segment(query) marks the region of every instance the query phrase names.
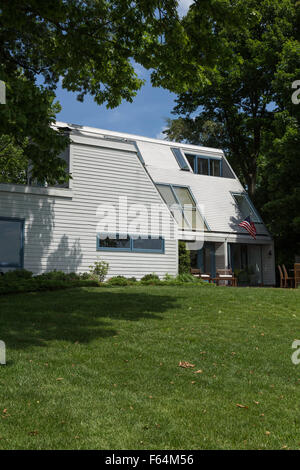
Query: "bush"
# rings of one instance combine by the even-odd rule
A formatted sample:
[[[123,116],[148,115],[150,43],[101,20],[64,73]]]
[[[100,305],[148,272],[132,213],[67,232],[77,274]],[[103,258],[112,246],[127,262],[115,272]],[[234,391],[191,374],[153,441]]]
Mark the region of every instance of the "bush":
[[[203,284],[206,281],[204,281],[200,278],[198,278],[188,273],[181,273],[183,274],[178,274],[178,277],[177,275],[176,280],[182,283],[198,283],[199,285],[199,282]]]
[[[130,283],[129,279],[123,276],[114,276],[116,277],[111,277],[107,282],[107,284],[111,285],[124,286],[129,285]]]
[[[66,273],[62,271],[58,271],[54,270],[55,271],[51,271],[35,276],[35,279],[52,280],[61,281],[74,280],[78,280],[80,279],[80,275],[75,273],[75,272],[70,273]]]
[[[84,272],[79,274],[79,278],[82,280],[87,280],[91,279],[91,274],[87,272]]]
[[[174,281],[175,279],[176,278],[168,273],[166,273],[163,279],[163,281],[170,282]]]
[[[17,269],[15,270],[6,272],[3,276],[0,277],[0,280],[15,280],[28,279],[32,278],[33,274],[31,271],[28,271],[24,269]]]
[[[106,262],[98,259],[98,260],[93,263],[94,264],[90,266],[89,265],[91,278],[96,278],[99,282],[103,282],[104,281],[107,274],[109,268],[109,264]]]
[[[0,295],[8,294],[13,293],[20,293],[42,291],[57,290],[78,287],[99,287],[99,281],[85,280],[66,280],[50,279],[46,279],[41,276],[37,276],[29,279],[10,280],[2,281],[0,283]]]
[[[154,273],[150,274],[148,274],[144,275],[141,279],[141,283],[144,284],[160,284],[161,282],[158,275]]]
[[[184,241],[179,241],[178,246],[178,270],[179,274],[188,273],[190,273],[191,264],[190,255],[189,251],[186,249],[186,245]]]

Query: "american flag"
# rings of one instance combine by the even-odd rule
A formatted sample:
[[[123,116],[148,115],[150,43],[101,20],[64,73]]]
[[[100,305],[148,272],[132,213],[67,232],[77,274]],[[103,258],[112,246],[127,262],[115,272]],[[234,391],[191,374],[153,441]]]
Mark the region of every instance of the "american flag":
[[[239,222],[239,226],[240,226],[246,229],[253,238],[256,239],[256,228],[254,222],[253,223],[248,215],[240,224]]]

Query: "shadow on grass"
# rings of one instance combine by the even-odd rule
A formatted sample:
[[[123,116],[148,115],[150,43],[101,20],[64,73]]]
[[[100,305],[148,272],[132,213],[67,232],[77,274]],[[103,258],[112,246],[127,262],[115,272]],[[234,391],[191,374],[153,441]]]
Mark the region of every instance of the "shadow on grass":
[[[76,289],[62,291],[38,293],[2,297],[0,307],[0,337],[10,349],[22,349],[34,346],[46,347],[48,342],[53,340],[86,343],[98,338],[104,338],[116,335],[117,331],[113,324],[114,320],[122,320],[134,322],[153,319],[162,320],[162,314],[167,310],[175,307],[175,299],[170,296],[157,295],[134,292],[107,291],[100,289],[88,290]]]

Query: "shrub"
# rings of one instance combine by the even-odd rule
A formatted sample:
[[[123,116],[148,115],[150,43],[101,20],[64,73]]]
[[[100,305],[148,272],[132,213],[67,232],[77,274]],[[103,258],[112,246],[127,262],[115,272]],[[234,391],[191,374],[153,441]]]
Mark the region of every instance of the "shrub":
[[[166,273],[163,279],[163,281],[170,282],[174,281],[175,279],[176,278],[168,273]]]
[[[186,245],[184,241],[179,241],[178,246],[178,268],[179,274],[188,273],[190,272],[191,263],[189,251],[186,249]]]
[[[125,286],[130,284],[130,280],[123,276],[114,276],[116,277],[111,277],[107,282],[107,284],[121,286]]]
[[[91,278],[94,278],[98,279],[99,282],[103,282],[107,274],[109,268],[109,264],[106,262],[98,259],[98,260],[93,263],[94,264],[90,266],[89,265]]]
[[[33,274],[31,271],[28,271],[24,269],[17,269],[15,270],[6,272],[0,279],[7,281],[8,280],[15,280],[28,279],[32,278]]]
[[[154,273],[150,274],[148,274],[144,275],[141,279],[141,283],[144,284],[160,284],[161,282],[158,275]]]
[[[183,274],[178,274],[178,276],[176,278],[177,281],[184,283],[204,283],[204,281],[200,278],[198,278],[188,273],[181,273]]]
[[[46,279],[41,276],[37,276],[29,279],[9,280],[5,282],[0,282],[0,295],[15,293],[34,292],[38,291],[57,290],[78,287],[98,287],[99,285],[98,281],[86,280],[68,280],[50,279]]]
[[[86,280],[91,279],[91,277],[90,273],[84,272],[82,273],[80,273],[79,276],[81,280]]]
[[[52,280],[61,281],[74,280],[78,280],[80,279],[80,275],[75,273],[75,272],[70,273],[66,273],[62,271],[61,271],[53,270],[55,271],[51,271],[35,276],[35,279]]]

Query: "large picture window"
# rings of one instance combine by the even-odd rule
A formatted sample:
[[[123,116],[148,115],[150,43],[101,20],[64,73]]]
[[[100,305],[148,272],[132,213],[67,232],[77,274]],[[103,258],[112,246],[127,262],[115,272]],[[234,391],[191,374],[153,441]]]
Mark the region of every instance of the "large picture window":
[[[127,237],[122,237],[118,234],[99,234],[97,237],[97,249],[100,250],[117,251],[140,252],[164,253],[164,241],[163,237],[153,238],[149,236],[127,235]]]
[[[23,230],[24,224],[23,220],[18,219],[6,218],[0,218],[0,267],[8,267],[23,268]]]

